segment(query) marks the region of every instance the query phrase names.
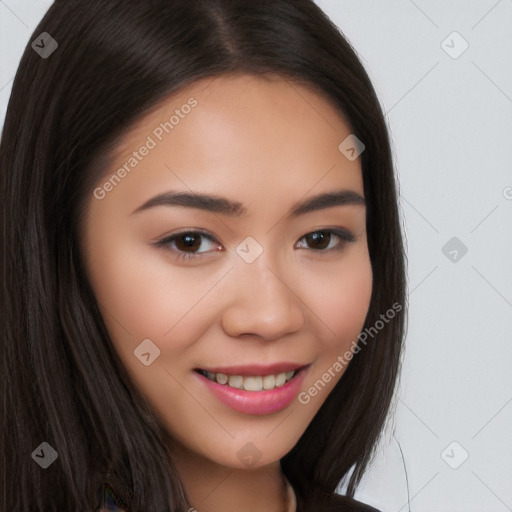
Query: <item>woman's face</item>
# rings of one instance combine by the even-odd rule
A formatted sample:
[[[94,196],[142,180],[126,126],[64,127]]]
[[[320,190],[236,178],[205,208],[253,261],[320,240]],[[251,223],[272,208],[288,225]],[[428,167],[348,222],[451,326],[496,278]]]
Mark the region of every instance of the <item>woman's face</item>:
[[[279,460],[293,448],[343,373],[367,313],[372,289],[372,272],[367,245],[363,186],[360,159],[347,158],[338,147],[351,133],[348,126],[327,101],[298,84],[249,76],[224,76],[197,82],[171,97],[134,126],[117,149],[114,163],[97,185],[84,218],[83,245],[87,271],[114,346],[138,388],[143,392],[176,444],[197,456],[230,468],[259,467]]]

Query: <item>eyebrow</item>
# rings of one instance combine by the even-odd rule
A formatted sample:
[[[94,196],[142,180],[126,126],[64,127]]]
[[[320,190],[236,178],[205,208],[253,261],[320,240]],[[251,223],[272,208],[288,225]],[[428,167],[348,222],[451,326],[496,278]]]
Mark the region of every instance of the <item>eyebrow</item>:
[[[234,200],[218,196],[199,193],[169,191],[155,196],[133,211],[131,215],[158,206],[179,206],[199,209],[222,214],[232,217],[240,217],[247,214],[247,210],[243,204]],[[358,192],[343,189],[331,192],[319,194],[298,202],[292,208],[289,213],[289,216],[294,217],[310,212],[337,206],[359,205],[366,206],[366,201]]]

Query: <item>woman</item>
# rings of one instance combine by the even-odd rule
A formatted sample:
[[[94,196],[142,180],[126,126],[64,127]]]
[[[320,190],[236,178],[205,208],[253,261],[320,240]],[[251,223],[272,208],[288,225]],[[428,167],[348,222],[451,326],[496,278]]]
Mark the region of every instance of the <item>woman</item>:
[[[297,510],[375,510],[352,498],[384,426],[396,385],[404,330],[405,294],[404,257],[389,139],[383,115],[370,80],[350,45],[317,6],[309,0],[218,1],[154,0],[130,5],[120,0],[82,2],[56,1],[41,22],[23,56],[13,86],[0,147],[5,334],[3,338],[2,441],[1,510],[125,510],[134,511]],[[346,497],[333,493],[343,478],[350,478]]]

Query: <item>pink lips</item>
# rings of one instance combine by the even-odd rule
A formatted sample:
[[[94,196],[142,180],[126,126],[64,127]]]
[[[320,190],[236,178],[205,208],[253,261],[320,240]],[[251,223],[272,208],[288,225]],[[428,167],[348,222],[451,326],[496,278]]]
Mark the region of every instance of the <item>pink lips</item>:
[[[251,391],[242,390],[212,381],[200,373],[194,372],[198,379],[203,382],[216,398],[226,405],[237,411],[248,414],[257,415],[263,415],[277,412],[285,408],[296,397],[300,390],[304,380],[307,369],[307,367],[302,367],[293,378],[282,386],[271,390]],[[273,367],[271,372],[268,371],[269,367],[265,367],[266,372],[260,373],[255,372],[255,367],[251,366],[250,371],[252,375],[263,375],[282,371],[290,371],[297,368],[297,366],[284,370],[284,365],[279,365],[280,370],[276,371]],[[249,375],[247,371],[241,371],[242,367],[240,367],[236,370],[241,372],[237,375]],[[230,374],[235,374],[230,366]]]

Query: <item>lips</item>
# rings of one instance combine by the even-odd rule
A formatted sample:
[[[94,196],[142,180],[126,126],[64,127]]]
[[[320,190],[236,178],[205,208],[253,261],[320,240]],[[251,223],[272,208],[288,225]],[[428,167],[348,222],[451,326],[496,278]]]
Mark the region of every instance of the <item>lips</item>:
[[[226,385],[233,388],[249,391],[254,391],[271,390],[282,386],[293,378],[306,365],[301,365],[296,363],[283,362],[270,365],[242,365],[227,367],[221,367],[197,368],[194,370],[212,381],[222,385]]]
[[[222,385],[226,385],[238,389],[242,389],[248,391],[261,391],[262,389],[269,390],[282,386],[296,375],[296,371],[281,372],[276,374],[262,375],[252,375],[248,376],[236,375],[229,375],[222,373],[214,373],[209,371],[197,370],[200,373],[212,381]]]
[[[304,365],[293,363],[277,363],[272,365],[249,365],[225,367],[210,367],[206,369],[196,368],[195,372],[199,379],[216,398],[234,410],[248,414],[262,415],[276,412],[288,406],[301,389],[307,369],[310,365]]]

